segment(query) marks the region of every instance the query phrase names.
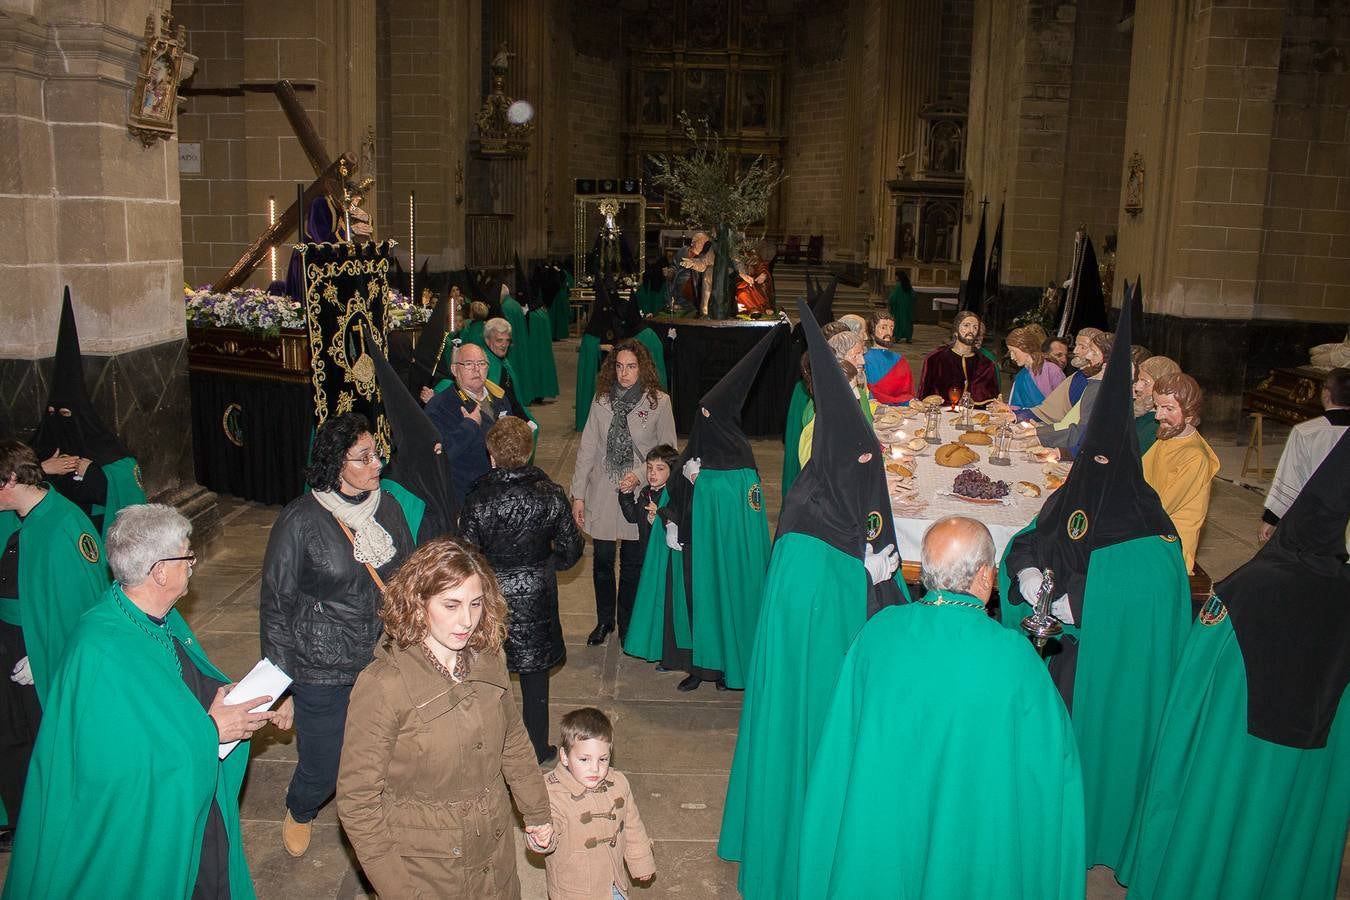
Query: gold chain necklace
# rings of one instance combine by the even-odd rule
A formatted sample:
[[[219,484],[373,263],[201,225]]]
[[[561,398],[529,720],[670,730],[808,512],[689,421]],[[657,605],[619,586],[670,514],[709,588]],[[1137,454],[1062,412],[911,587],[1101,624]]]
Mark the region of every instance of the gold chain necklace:
[[[922,598],[915,601],[915,602],[926,605],[939,606],[950,605],[982,610],[986,609],[985,605],[973,600],[969,601],[953,599],[946,597],[943,593],[938,592],[936,599],[930,600],[926,598]]]
[[[150,621],[145,613],[137,608],[136,613],[129,609],[123,601],[123,592],[119,589],[114,590],[114,598],[119,608],[138,628],[155,642],[165,649],[172,659],[181,679],[183,673],[181,660],[173,644],[173,638],[168,634],[167,624],[159,625],[154,629],[150,629]]]

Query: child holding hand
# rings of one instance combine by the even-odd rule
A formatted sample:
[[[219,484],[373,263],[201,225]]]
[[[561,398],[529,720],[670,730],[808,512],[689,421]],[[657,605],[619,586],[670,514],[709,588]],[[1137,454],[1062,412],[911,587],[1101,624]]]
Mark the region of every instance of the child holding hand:
[[[677,450],[669,444],[659,444],[646,454],[645,460],[647,484],[635,493],[639,483],[636,475],[631,472],[624,476],[618,487],[620,509],[626,521],[637,525],[639,532],[638,543],[645,548],[648,542],[663,491],[679,455]]]

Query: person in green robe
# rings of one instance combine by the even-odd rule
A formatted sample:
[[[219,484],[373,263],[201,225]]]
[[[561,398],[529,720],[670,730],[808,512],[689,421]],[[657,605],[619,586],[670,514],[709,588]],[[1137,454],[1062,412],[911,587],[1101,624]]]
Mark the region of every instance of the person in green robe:
[[[548,283],[554,286],[549,307],[549,314],[552,325],[553,341],[565,340],[569,335],[572,322],[571,299],[572,275],[555,265],[549,267],[552,271],[548,278]]]
[[[95,410],[84,379],[79,339],[68,287],[63,302],[50,390],[43,416],[28,443],[38,455],[50,484],[81,508],[103,537],[120,508],[146,501],[139,467],[131,453]]]
[[[802,468],[798,450],[804,425],[808,418],[808,409],[814,417],[814,409],[807,384],[805,371],[802,377],[794,385],[790,400],[785,423],[784,440],[784,456],[782,474],[782,498],[786,498]]]
[[[43,484],[43,474],[36,456],[28,446],[16,441],[1,441],[0,446],[0,808],[0,851],[7,850],[12,836],[11,825],[21,813],[23,791],[30,758],[55,670],[68,638],[82,614],[99,600],[109,581],[100,538],[85,514],[58,492]]]
[[[1047,499],[1034,524],[1009,542],[1001,570],[1000,591],[1006,597],[1003,624],[1017,630],[1048,579],[1054,614],[1064,622],[1064,634],[1048,646],[1049,672],[1070,710],[1082,760],[1086,808],[1087,864],[1120,868],[1130,822],[1138,802],[1191,616],[1189,581],[1175,530],[1154,490],[1144,481],[1131,400],[1131,324],[1128,308],[1122,314],[1105,374],[1074,466],[1064,484]]]
[[[782,322],[774,327],[703,396],[681,462],[681,471],[668,482],[676,506],[681,510],[677,541],[683,546],[687,593],[690,600],[692,665],[688,676],[678,685],[679,691],[695,691],[703,681],[714,681],[720,689],[744,688],[757,625],[770,542],[762,490],[753,451],[740,425],[741,409],[767,355],[787,330]]]
[[[1350,645],[1350,577],[1345,540],[1350,501],[1350,435],[1343,435],[1306,485],[1272,537],[1248,563],[1217,584],[1192,627],[1169,697],[1119,880],[1129,886],[1129,897],[1144,900],[1210,897],[1238,900],[1269,898],[1329,898],[1336,894],[1350,808]]]
[[[522,404],[530,404],[539,397],[536,372],[537,366],[528,343],[526,321],[524,311],[519,301],[513,296],[505,284],[501,283],[498,288],[500,292],[501,317],[510,323],[513,338],[507,358],[511,364],[516,381],[515,389]]]
[[[225,704],[229,678],[212,664],[174,605],[186,592],[195,557],[189,543],[191,523],[171,507],[155,504],[125,507],[108,531],[108,563],[115,581],[72,632],[47,698],[3,894],[4,899],[78,896],[184,898],[195,896],[251,898],[254,894],[241,837],[238,799],[249,756],[248,737],[270,720],[288,728],[290,710],[250,712],[274,698],[262,696]],[[241,741],[221,759],[222,744]]]
[[[899,269],[897,282],[888,297],[887,306],[895,322],[893,341],[911,343],[913,338],[914,314],[917,298],[906,269]]]
[[[784,504],[766,578],[717,850],[721,858],[739,862],[738,889],[747,900],[795,900],[797,891],[800,826],[808,772],[825,711],[843,656],[867,617],[885,607],[910,600],[902,580],[893,577],[900,564],[882,456],[870,424],[862,414],[834,354],[802,302],[802,319],[815,374],[814,386],[821,403],[812,455]]]
[[[803,805],[796,895],[805,898],[871,898],[1017,900],[1081,900],[1085,893],[1083,778],[1071,722],[1030,641],[990,620],[985,610],[996,577],[993,540],[985,526],[969,518],[948,517],[931,525],[921,545],[922,580],[927,593],[912,603],[883,608],[866,623],[847,652],[819,729]],[[784,733],[779,740],[795,740],[801,735]]]
[[[535,287],[527,277],[518,257],[516,256],[514,288],[512,295],[521,305],[524,316],[524,330],[514,334],[515,340],[522,343],[532,366],[534,397],[521,398],[526,404],[558,397],[559,391],[556,364],[552,348],[552,324],[548,310],[539,304]]]

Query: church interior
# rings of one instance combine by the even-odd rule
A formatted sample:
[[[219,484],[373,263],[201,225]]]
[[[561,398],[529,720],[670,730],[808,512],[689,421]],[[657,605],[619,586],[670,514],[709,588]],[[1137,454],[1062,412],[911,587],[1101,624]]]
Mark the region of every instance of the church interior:
[[[0,132],[5,146],[0,205],[17,228],[0,256],[0,437],[31,434],[48,401],[64,289],[73,301],[91,400],[140,462],[145,495],[190,517],[199,564],[180,609],[222,670],[238,678],[258,659],[260,564],[279,505],[296,496],[310,428],[312,352],[303,316],[236,327],[202,327],[191,305],[268,294],[285,278],[311,202],[346,192],[346,232],[380,241],[381,275],[410,307],[464,277],[506,278],[556,265],[575,283],[552,344],[560,392],[531,410],[540,427],[535,463],[565,487],[580,447],[573,423],[578,352],[604,251],[597,230],[623,229],[614,264],[635,292],[645,272],[685,246],[690,230],[679,196],[661,187],[661,164],[713,134],[733,170],[779,173],[746,234],[776,255],[777,307],[796,318],[796,301],[818,275],[838,278],[834,314],[875,312],[903,273],[916,289],[913,378],[925,353],[945,343],[972,264],[998,246],[998,290],[984,305],[991,334],[1003,335],[1075,275],[1090,238],[1109,314],[1142,293],[1136,341],[1174,360],[1206,390],[1203,431],[1222,461],[1197,562],[1217,580],[1254,554],[1263,498],[1288,427],[1318,412],[1308,350],[1350,339],[1350,3],[1338,0],[285,0],[0,0]],[[674,674],[654,674],[617,645],[590,646],[592,552],[558,579],[567,661],[553,676],[553,721],[573,707],[601,704],[617,725],[616,765],[632,776],[662,871],[636,898],[736,896],[736,866],[719,859],[715,847],[742,700],[738,691],[673,694]],[[311,854],[292,860],[275,838],[295,749],[292,736],[267,728],[255,739],[240,815],[258,897],[371,897],[331,805],[320,815]],[[781,411],[777,427],[752,436],[772,527],[780,510]],[[523,896],[545,897],[543,863],[517,838]],[[1088,897],[1125,897],[1107,868],[1089,871]],[[241,481],[219,475],[253,444]],[[1350,864],[1335,896],[1350,898]]]

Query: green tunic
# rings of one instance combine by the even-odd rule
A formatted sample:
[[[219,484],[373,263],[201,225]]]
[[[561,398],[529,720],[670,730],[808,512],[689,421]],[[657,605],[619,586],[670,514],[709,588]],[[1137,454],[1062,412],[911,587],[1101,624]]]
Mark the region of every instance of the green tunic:
[[[19,530],[19,600],[0,599],[0,620],[21,626],[39,701],[46,708],[54,675],[68,640],[82,615],[99,601],[110,582],[102,544],[84,511],[52,488],[22,521],[13,511],[0,512],[0,549],[15,530]]]
[[[1090,556],[1080,626],[1065,625],[1065,634],[1078,639],[1077,665],[1072,684],[1072,719],[1081,757],[1087,817],[1087,864],[1120,868],[1132,816],[1143,790],[1148,765],[1191,616],[1189,581],[1178,541],[1150,536],[1095,550]],[[1004,607],[1003,624],[1020,632],[1020,622],[1032,609],[1021,603]],[[1003,565],[1000,572],[1000,593],[1007,597],[1010,576]]]
[[[793,389],[786,418],[784,438],[785,449],[782,476],[782,495],[784,499],[801,470],[801,465],[798,449],[802,430],[808,419],[807,415],[809,407],[813,416],[813,408],[803,382],[799,379]]]
[[[119,511],[126,506],[147,503],[147,498],[142,487],[140,469],[134,458],[125,457],[101,467],[108,483],[104,505],[94,505],[91,509],[91,516],[102,516],[102,539],[106,541],[108,531]]]
[[[516,379],[515,389],[520,402],[524,405],[530,404],[539,396],[536,372],[537,367],[533,351],[529,344],[524,312],[519,302],[509,295],[501,300],[502,316],[512,327],[512,339],[507,358],[511,365]]]
[[[1247,674],[1231,621],[1226,618],[1207,626],[1202,619],[1193,624],[1172,688],[1124,864],[1116,877],[1130,886],[1129,897],[1144,900],[1207,898],[1238,900],[1331,898],[1336,892],[1350,808],[1350,690],[1343,694],[1325,748],[1304,750],[1267,742],[1247,734]]]
[[[557,397],[559,392],[556,362],[552,350],[551,324],[548,311],[542,308],[531,309],[527,316],[528,342],[530,354],[535,366],[537,396],[530,401],[542,398],[549,399]],[[524,334],[521,339],[527,339]]]
[[[1139,443],[1141,455],[1149,450],[1157,440],[1157,434],[1159,425],[1154,412],[1150,410],[1135,419],[1135,427]]]
[[[747,900],[794,900],[797,896],[797,866],[806,778],[821,725],[845,652],[866,620],[868,575],[859,560],[810,535],[788,532],[775,542],[764,587],[763,600],[748,676],[717,851],[722,858],[740,862],[738,889]]]
[[[596,377],[601,358],[600,339],[594,335],[583,334],[580,341],[576,380],[575,405],[575,430],[579,432],[583,431],[594,395]]]
[[[1066,711],[1028,640],[1000,628],[979,609],[914,603],[884,608],[864,625],[843,662],[815,749],[803,808],[798,893],[802,898],[868,898],[1020,900],[1082,899],[1085,892],[1082,785],[1077,751]]]
[[[758,473],[752,468],[729,470],[703,469],[698,476],[693,495],[692,624],[693,662],[696,667],[723,672],[726,686],[736,689],[744,688],[757,626],[763,585],[769,557],[770,539]]]
[[[901,284],[897,283],[888,298],[888,307],[895,323],[893,340],[902,340],[909,341],[913,339],[914,315],[916,296],[913,291],[905,291]]]
[[[624,642],[624,652],[647,661],[661,661],[664,651],[665,615],[668,587],[670,591],[673,631],[677,645],[688,648],[692,640],[683,575],[683,552],[671,549],[667,544],[663,521],[657,519],[649,536],[627,636]],[[660,508],[668,503],[668,493],[663,490],[658,502]]]
[[[238,799],[250,751],[246,740],[223,761],[217,758],[219,743],[216,727],[182,679],[171,642],[114,585],[84,617],[71,637],[47,703],[30,770],[3,900],[96,895],[102,898],[189,898],[197,876],[203,834],[213,798],[219,804],[229,847],[229,875],[232,898],[254,897],[241,837]],[[165,628],[183,647],[197,668],[212,678],[228,680],[208,659],[178,611],[170,611]]]

